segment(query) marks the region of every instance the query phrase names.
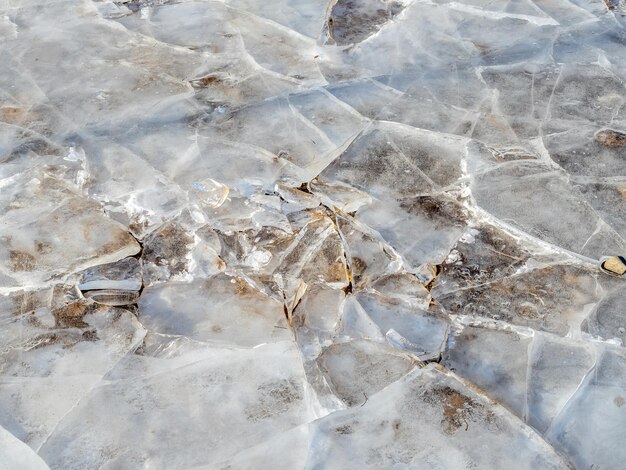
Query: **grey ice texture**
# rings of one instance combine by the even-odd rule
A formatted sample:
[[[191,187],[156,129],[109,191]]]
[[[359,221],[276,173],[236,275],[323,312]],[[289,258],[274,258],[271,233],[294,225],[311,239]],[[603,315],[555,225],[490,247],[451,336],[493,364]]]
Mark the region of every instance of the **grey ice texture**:
[[[626,280],[599,270],[600,257],[626,255],[626,4],[621,0],[0,0],[0,470],[60,469],[330,469],[623,469],[626,461]]]

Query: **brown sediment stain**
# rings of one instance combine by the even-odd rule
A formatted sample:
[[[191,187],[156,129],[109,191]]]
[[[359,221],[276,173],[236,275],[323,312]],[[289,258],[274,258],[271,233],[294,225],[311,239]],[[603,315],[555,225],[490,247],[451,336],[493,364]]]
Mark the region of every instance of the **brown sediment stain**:
[[[97,250],[97,255],[100,256],[118,252],[128,245],[132,244],[133,241],[137,241],[127,232],[121,232],[115,239],[108,242],[100,246]]]
[[[375,33],[385,24],[402,11],[405,7],[403,3],[395,0],[389,1],[379,1],[378,8],[363,8],[363,2],[352,0],[338,0],[333,5],[328,18],[326,27],[329,38],[333,40],[339,45],[346,45],[358,43]]]
[[[368,265],[362,258],[356,256],[352,256],[350,262],[350,267],[355,277],[357,277],[362,273],[364,272]]]
[[[215,75],[210,75],[192,80],[189,82],[193,88],[199,91],[207,89],[212,93],[217,93],[221,95],[221,99],[216,102],[221,102],[225,99],[237,102],[240,102],[246,99],[245,81],[241,82],[232,81],[229,79],[225,79]],[[212,100],[212,105],[217,103]]]
[[[55,319],[56,326],[62,328],[85,328],[90,325],[83,321],[84,316],[96,309],[96,307],[93,303],[83,300],[78,300],[66,304],[60,307],[53,309],[52,313]]]
[[[223,84],[223,80],[215,75],[210,75],[196,79],[190,80],[190,83],[195,87],[203,87],[205,88],[210,86],[214,86],[218,85]]]
[[[326,271],[323,275],[324,281],[328,283],[335,282],[341,282],[347,284],[349,283],[349,274],[347,264],[342,253],[337,252],[332,254],[335,255],[336,259],[334,262],[329,263]],[[325,257],[328,259],[329,257]]]
[[[0,120],[8,123],[13,124],[21,122],[27,117],[28,111],[23,108],[8,106],[0,107]]]
[[[44,333],[31,338],[23,346],[24,350],[35,350],[54,345],[58,345],[65,349],[66,348],[70,348],[82,341],[97,341],[99,338],[94,330],[88,330],[81,334],[77,334],[73,332],[54,332]]]
[[[23,251],[13,250],[9,250],[9,265],[10,269],[14,272],[29,272],[34,270],[36,265],[36,261],[35,257],[31,254]]]
[[[95,330],[88,330],[82,333],[82,338],[86,341],[94,342],[95,341],[99,340],[99,338]]]
[[[512,132],[511,128],[505,120],[503,116],[496,115],[489,113],[485,117],[488,124],[492,127],[503,133],[507,133]],[[482,52],[481,50],[481,55],[484,55],[488,52]]]
[[[491,47],[483,43],[472,41],[472,43],[474,46],[478,51],[481,56],[486,56],[492,51]]]
[[[613,401],[615,405],[619,408],[620,408],[626,404],[626,400],[623,396],[619,395],[615,397]]]
[[[187,255],[190,247],[193,243],[193,237],[183,228],[179,225],[170,221],[144,240],[142,258],[146,261],[154,263],[161,266],[167,266],[172,275],[186,271],[188,266]]]
[[[441,423],[442,429],[444,433],[450,435],[454,434],[462,427],[464,431],[468,431],[470,422],[480,419],[490,424],[495,423],[495,414],[491,411],[487,410],[484,405],[448,386],[434,388],[428,395],[427,401],[431,404],[443,404],[443,417]]]
[[[27,291],[23,290],[12,294],[12,301],[14,305],[13,313],[19,315],[32,312],[42,307],[47,305],[46,300],[47,299],[46,292],[50,291]]]
[[[295,380],[285,379],[276,381],[263,383],[257,389],[257,393],[258,401],[245,409],[246,418],[252,422],[258,422],[273,416],[279,415],[288,411],[302,401],[303,395],[299,385]]]
[[[27,137],[20,144],[13,148],[5,161],[9,161],[21,155],[31,152],[41,155],[51,155],[58,156],[62,153],[60,149],[53,144],[42,138],[36,137]],[[55,165],[51,165],[47,168],[53,172],[58,171],[58,169]]]
[[[350,276],[349,280],[353,283],[359,283],[363,274],[367,268],[367,263],[362,259],[357,256],[353,256],[350,260],[350,268],[348,272],[349,276]]]
[[[134,217],[128,225],[129,230],[134,236],[138,237],[142,236],[149,225],[149,220],[140,220]]]
[[[600,144],[607,147],[612,148],[621,148],[626,147],[626,133],[609,129],[605,129],[598,131],[595,135],[595,140]],[[606,0],[605,0],[605,3],[610,3]]]
[[[587,269],[568,265],[554,265],[507,277],[485,284],[445,294],[437,299],[449,313],[486,317],[553,333],[561,336],[567,333],[569,320],[564,308],[575,309],[577,304],[597,302],[599,294],[591,288],[595,283],[593,276]]]
[[[214,76],[206,76],[208,77],[203,77],[200,81],[201,85],[206,87],[212,84],[220,83],[221,81],[218,77]]]
[[[397,419],[393,421],[392,426],[394,433],[396,436],[400,434],[400,430],[402,422],[398,419]]]
[[[82,233],[83,237],[86,242],[90,242],[91,240],[91,231],[92,225],[88,222],[90,221],[82,221],[81,226],[82,224]]]
[[[352,434],[354,432],[353,427],[349,424],[344,424],[346,425],[337,426],[339,427],[335,428],[335,432],[339,434],[346,435]]]
[[[42,255],[49,254],[52,250],[50,243],[46,242],[39,241],[35,241],[35,249],[38,254]]]
[[[433,196],[419,196],[415,197],[405,198],[400,201],[400,207],[411,214],[422,215],[435,222],[447,226],[452,225],[457,226],[464,225],[469,218],[467,210],[457,202],[449,198]]]
[[[236,294],[243,296],[251,296],[256,295],[260,292],[252,286],[242,278],[236,277],[235,282]]]
[[[60,339],[56,333],[47,333],[45,334],[39,335],[31,339],[28,345],[23,349],[27,350],[33,350],[40,349],[49,345],[58,343]]]
[[[604,4],[606,5],[607,9],[611,11],[616,9],[619,5],[619,0],[603,0]]]

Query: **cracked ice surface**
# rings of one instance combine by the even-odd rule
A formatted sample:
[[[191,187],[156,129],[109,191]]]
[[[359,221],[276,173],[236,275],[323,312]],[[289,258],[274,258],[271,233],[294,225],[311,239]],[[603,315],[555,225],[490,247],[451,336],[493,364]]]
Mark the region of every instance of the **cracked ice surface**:
[[[626,460],[626,279],[601,271],[600,257],[626,255],[626,3],[622,0],[120,0],[4,0],[0,2],[0,469],[462,469],[620,469]]]

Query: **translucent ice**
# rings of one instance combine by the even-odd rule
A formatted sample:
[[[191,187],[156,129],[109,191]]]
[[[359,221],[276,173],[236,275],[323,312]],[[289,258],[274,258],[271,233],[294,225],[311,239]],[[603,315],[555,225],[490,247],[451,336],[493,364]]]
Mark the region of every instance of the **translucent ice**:
[[[624,467],[626,315],[621,257],[626,256],[626,5],[623,0],[75,0],[0,1],[0,468],[105,469],[352,469],[567,468],[605,470]]]

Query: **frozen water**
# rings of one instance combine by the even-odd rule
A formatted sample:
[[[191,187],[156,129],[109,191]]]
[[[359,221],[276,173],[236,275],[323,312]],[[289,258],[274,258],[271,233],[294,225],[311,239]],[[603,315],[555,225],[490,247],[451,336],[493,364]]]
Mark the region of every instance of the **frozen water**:
[[[626,293],[620,256],[626,256],[626,3],[622,0],[0,0],[0,469],[381,469],[621,469],[626,461]]]

